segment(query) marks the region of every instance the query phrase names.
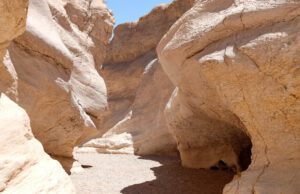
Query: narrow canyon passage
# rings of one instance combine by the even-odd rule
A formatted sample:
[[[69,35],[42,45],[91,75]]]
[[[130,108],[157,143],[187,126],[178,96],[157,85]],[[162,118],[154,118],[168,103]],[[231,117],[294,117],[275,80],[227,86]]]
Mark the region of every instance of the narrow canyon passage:
[[[97,194],[101,193],[114,194],[122,193],[123,194],[197,194],[220,194],[226,184],[232,180],[233,174],[227,171],[201,170],[189,169],[181,167],[179,159],[174,157],[158,156],[152,156],[142,157],[131,155],[105,154],[90,153],[77,153],[76,157],[82,165],[87,167],[83,170],[71,173],[71,178],[77,190],[77,194]]]
[[[300,194],[300,5],[300,0],[151,0],[147,1],[127,0],[0,0],[0,194]]]

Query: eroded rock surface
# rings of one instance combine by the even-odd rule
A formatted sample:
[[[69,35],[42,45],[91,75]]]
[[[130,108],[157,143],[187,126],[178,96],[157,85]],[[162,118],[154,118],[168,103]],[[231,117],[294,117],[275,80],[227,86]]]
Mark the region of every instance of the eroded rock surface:
[[[3,60],[6,60],[5,56],[7,51],[6,50],[12,40],[23,33],[25,29],[25,24],[28,5],[28,0],[21,0],[23,1],[15,0],[4,0],[0,2],[0,11],[1,15],[0,20],[0,60],[0,91],[8,93],[13,93],[13,89],[10,89],[16,87],[16,77],[14,69],[10,64],[3,64]]]
[[[120,80],[118,81],[120,85],[115,85],[118,89],[124,88],[123,92],[116,95],[120,95],[120,99],[110,99],[111,105],[111,116],[108,120],[108,122],[117,123],[100,138],[92,140],[82,145],[85,147],[92,147],[97,148],[97,151],[103,153],[132,153],[145,155],[148,154],[158,154],[162,153],[167,154],[173,154],[176,150],[176,145],[174,139],[170,134],[167,127],[163,113],[166,103],[174,88],[173,86],[163,71],[156,58],[145,67],[142,79],[138,85],[135,93],[131,93],[132,91],[128,90],[128,87],[133,86],[124,81]],[[133,94],[131,103],[130,99],[126,102],[126,94]],[[127,79],[135,80],[129,74]],[[139,67],[131,70],[135,71],[141,68]],[[116,84],[117,80],[112,80]],[[120,73],[124,72],[123,68]]]
[[[31,132],[30,121],[25,111],[6,96],[3,93],[0,97],[0,129],[1,133],[0,140],[0,192],[4,194],[11,194],[22,193],[26,194],[39,193],[64,193],[68,194],[75,193],[75,190],[69,177],[58,162],[54,160],[44,152],[41,143],[36,140]]]
[[[196,0],[176,0],[169,4],[164,4],[156,7],[148,14],[140,18],[137,22],[121,24],[115,28],[114,32],[114,36],[108,48],[108,54],[105,60],[105,64],[114,64],[127,62],[135,60],[138,57],[145,54],[150,51],[156,48],[157,44],[163,36],[169,29],[175,21],[181,17],[185,12],[191,8],[195,1]]]
[[[97,133],[97,116],[107,109],[107,93],[104,81],[96,70],[96,66],[101,64],[105,56],[105,46],[108,42],[112,29],[113,17],[101,0],[72,0],[64,1],[30,0],[26,30],[25,34],[15,40],[9,48],[4,63],[11,67],[14,71],[15,85],[6,90],[12,90],[14,95],[9,95],[14,99],[26,110],[31,119],[32,129],[36,138],[42,142],[46,152],[62,161],[72,157],[73,147],[79,144],[89,137]]]
[[[299,193],[299,179],[300,121],[300,94],[299,81],[300,60],[299,56],[300,48],[300,1],[235,0],[214,1],[200,1],[178,21],[164,37],[157,48],[159,59],[165,71],[177,88],[174,92],[166,110],[169,125],[177,141],[183,165],[189,167],[208,168],[221,161],[230,166],[243,167],[242,163],[249,157],[250,136],[252,144],[251,164],[247,170],[237,177],[224,189],[224,193]]]
[[[17,96],[16,90],[18,85],[18,78],[14,67],[9,58],[9,53],[6,48],[14,38],[22,34],[25,30],[25,24],[28,5],[28,0],[11,0],[7,1],[5,0],[0,2],[0,60],[0,129],[1,133],[0,140],[0,193],[7,194],[11,194],[22,193],[26,194],[39,193],[62,193],[71,194],[75,193],[75,189],[69,177],[58,162],[45,153],[42,145],[33,135],[31,130],[29,117],[26,112],[2,92],[4,92],[13,97]]]
[[[99,71],[106,83],[108,91],[108,111],[103,114],[99,120],[100,134],[98,134],[104,138],[93,140],[83,146],[96,147],[99,152],[121,152],[128,153],[128,151],[133,149],[136,154],[176,153],[176,144],[169,132],[163,114],[163,110],[174,87],[163,71],[156,55],[155,48],[162,37],[176,20],[193,5],[194,1],[190,0],[177,0],[169,4],[161,5],[155,8],[148,14],[140,19],[136,22],[122,24],[116,27],[114,32],[114,36],[107,49],[107,55],[103,65]],[[118,141],[120,137],[128,137],[122,133],[130,135],[132,143],[120,148]],[[103,142],[112,142],[107,140],[110,139],[116,143],[103,144]]]

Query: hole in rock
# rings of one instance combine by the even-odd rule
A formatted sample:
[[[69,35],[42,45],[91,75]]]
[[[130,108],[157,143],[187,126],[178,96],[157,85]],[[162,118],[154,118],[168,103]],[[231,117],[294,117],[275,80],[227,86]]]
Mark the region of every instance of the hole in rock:
[[[251,157],[252,153],[251,151],[252,147],[252,143],[246,147],[245,148],[241,150],[239,157],[239,160],[241,171],[245,171],[249,166],[251,163]]]
[[[237,115],[234,114],[234,115],[238,121],[240,126],[240,130],[241,130],[243,134],[243,138],[239,141],[240,146],[240,150],[238,156],[238,160],[240,168],[240,171],[244,171],[247,170],[247,169],[251,163],[251,159],[252,153],[251,151],[252,147],[252,143],[251,138],[249,135],[248,131],[246,127]]]
[[[209,168],[212,170],[219,170],[219,167],[217,166],[213,166]]]
[[[92,168],[94,166],[90,165],[81,165],[82,168]]]
[[[240,171],[244,171],[247,170],[247,169],[251,163],[251,159],[252,151],[251,153],[252,145],[251,141],[249,137],[250,136],[245,136],[242,142],[245,143],[242,147],[238,154],[238,163]],[[216,164],[210,167],[210,170],[214,170],[215,171],[219,170],[223,170],[227,171],[228,170],[234,173],[238,173],[238,167],[234,165],[235,166],[232,166],[228,164],[224,161],[223,160],[219,160]],[[245,138],[247,139],[244,139]]]
[[[221,160],[218,162],[219,169],[220,168],[222,170],[227,170],[229,168],[225,162]]]
[[[230,169],[226,163],[222,160],[220,160],[217,164],[209,168],[212,170],[230,170]]]

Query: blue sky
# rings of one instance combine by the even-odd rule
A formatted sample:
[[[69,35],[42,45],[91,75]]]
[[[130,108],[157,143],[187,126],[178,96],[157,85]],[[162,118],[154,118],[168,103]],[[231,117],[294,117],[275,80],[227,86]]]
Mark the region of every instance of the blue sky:
[[[140,17],[146,14],[152,10],[155,6],[160,4],[163,3],[169,3],[173,0],[106,0],[108,7],[113,11],[116,22],[115,26],[116,25],[126,22],[130,22],[138,20]]]

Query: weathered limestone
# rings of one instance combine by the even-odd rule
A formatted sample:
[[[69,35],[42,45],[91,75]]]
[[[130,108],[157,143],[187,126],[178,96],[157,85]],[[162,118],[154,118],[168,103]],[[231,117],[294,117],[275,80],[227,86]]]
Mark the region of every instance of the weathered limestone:
[[[18,79],[14,67],[9,59],[9,54],[6,49],[10,42],[25,31],[25,25],[28,3],[26,0],[19,1],[11,0],[4,0],[0,2],[0,80],[0,130],[1,134],[0,139],[0,192],[4,194],[11,194],[22,193],[26,194],[39,193],[56,193],[73,194],[75,191],[70,179],[58,162],[52,159],[45,153],[41,144],[34,137],[31,130],[29,119],[25,111],[6,96],[2,91],[12,96],[17,95],[16,91]]]
[[[0,22],[1,26],[0,31],[1,35],[0,40],[1,49],[6,49],[10,41],[11,41],[15,38],[20,35],[24,32],[24,27],[26,19],[27,10],[28,4],[28,0],[2,0],[0,3],[0,10],[1,15]]]
[[[120,112],[126,110],[121,105],[126,106],[123,98],[121,102],[115,102],[111,99],[114,104],[112,115],[115,116],[109,119],[120,119],[120,116],[124,115],[121,121],[116,124],[100,138],[89,141],[82,146],[87,147],[94,147],[98,152],[105,153],[134,153],[139,155],[156,154],[174,154],[176,150],[176,144],[173,138],[170,134],[167,127],[163,113],[166,103],[174,88],[163,71],[157,59],[152,60],[144,70],[142,79],[133,98],[133,102],[127,110],[128,112]],[[123,95],[130,91],[126,87],[123,93]],[[122,85],[118,85],[117,88],[121,89]]]
[[[115,28],[114,32],[114,36],[111,42],[108,47],[108,54],[105,60],[105,64],[115,64],[133,61],[134,60],[150,51],[155,49],[158,43],[163,36],[169,29],[175,21],[181,17],[185,12],[191,8],[195,0],[176,0],[169,4],[165,4],[155,7],[151,12],[144,16],[140,18],[137,22],[121,24]]]
[[[8,63],[3,64],[2,59],[7,60],[3,57],[6,55],[6,49],[11,41],[15,38],[23,33],[25,29],[25,24],[28,4],[28,0],[4,0],[0,2],[0,11],[1,15],[0,20],[0,74],[0,91],[4,91],[9,94],[14,92],[10,88],[16,87],[16,76],[13,67]]]
[[[169,125],[177,141],[183,165],[197,168],[201,167],[208,168],[215,165],[221,160],[229,166],[247,168],[242,163],[247,161],[250,143],[247,136],[251,137],[252,147],[251,164],[248,169],[238,176],[224,189],[224,193],[294,193],[298,193],[300,189],[298,182],[299,178],[300,161],[299,157],[300,143],[300,94],[299,81],[300,60],[299,56],[300,50],[300,1],[235,0],[213,1],[200,1],[178,21],[162,39],[157,49],[163,68],[177,88],[174,92],[166,110]]]
[[[45,151],[62,162],[72,158],[73,147],[79,144],[91,136],[97,134],[97,117],[105,111],[107,107],[107,95],[105,83],[96,70],[96,66],[101,64],[105,55],[105,46],[108,42],[112,29],[112,16],[102,1],[92,0],[87,1],[81,0],[56,1],[38,0],[30,0],[26,30],[25,34],[15,40],[9,48],[5,63],[13,67],[16,79],[15,87],[8,87],[8,90],[14,90],[13,95],[9,95],[13,98],[27,111],[31,119],[32,129],[35,136],[43,144]]]
[[[90,46],[90,50],[93,55],[95,62],[96,67],[99,68],[102,64],[106,56],[106,51],[110,38],[112,34],[114,18],[112,17],[112,13],[108,10],[104,1],[102,0],[90,0],[86,1],[80,0],[68,0],[66,5],[64,5],[66,10],[67,14],[72,22],[77,25],[80,31],[83,31],[88,34],[92,41]],[[51,3],[51,1],[48,2]]]
[[[0,192],[4,194],[11,194],[22,193],[26,194],[39,193],[56,194],[60,193],[69,194],[75,194],[75,190],[69,177],[58,162],[52,159],[45,153],[41,144],[34,137],[31,131],[29,119],[25,111],[3,94],[0,96],[0,129],[1,133],[0,140]]]
[[[300,119],[300,2],[296,0],[280,0],[276,1],[258,0],[177,0],[169,5],[161,5],[135,23],[123,24],[116,28],[114,37],[109,44],[114,19],[102,0],[30,0],[26,34],[16,39],[24,31],[27,9],[27,1],[3,0],[0,5],[0,93],[0,122],[0,193],[74,193],[74,189],[68,177],[59,163],[51,159],[44,151],[42,146],[33,136],[40,140],[48,154],[59,160],[66,169],[71,166],[73,147],[95,136],[102,137],[85,143],[80,151],[87,151],[93,146],[97,152],[112,153],[133,153],[141,155],[162,153],[166,154],[176,153],[176,142],[183,166],[194,168],[229,168],[237,173],[235,179],[224,188],[224,193],[258,193],[265,194],[282,193],[295,194],[299,192],[300,166]],[[32,135],[27,113],[16,104],[24,107],[31,119],[33,134]],[[84,170],[77,164],[76,171]],[[157,50],[159,58],[154,50],[160,40]]]
[[[93,140],[83,146],[96,147],[99,152],[108,152],[127,153],[133,150],[135,154],[154,154],[163,153],[172,154],[176,152],[176,144],[173,138],[168,131],[163,114],[163,110],[174,87],[162,70],[159,63],[155,52],[155,48],[162,37],[176,20],[187,10],[192,7],[194,0],[177,0],[168,5],[161,5],[153,9],[150,13],[133,23],[126,23],[115,27],[114,36],[108,47],[104,64],[99,71],[106,83],[108,91],[108,111],[103,113],[102,118],[98,124],[100,132],[98,136],[104,138]],[[120,138],[127,138],[129,134],[131,143],[124,147],[120,147],[118,141],[123,142]]]

